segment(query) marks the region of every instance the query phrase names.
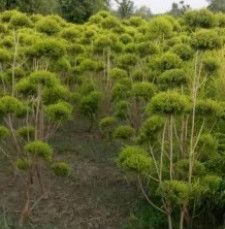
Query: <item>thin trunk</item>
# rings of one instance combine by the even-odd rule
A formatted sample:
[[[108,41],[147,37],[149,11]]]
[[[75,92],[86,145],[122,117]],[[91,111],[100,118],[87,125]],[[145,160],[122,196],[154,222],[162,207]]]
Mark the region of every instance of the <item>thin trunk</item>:
[[[180,218],[179,229],[183,229],[184,227],[184,218],[185,212],[183,208],[181,208]]]
[[[165,136],[167,124],[167,120],[164,125],[162,136],[161,148],[160,161],[159,176],[159,181],[160,185],[162,181],[162,177],[163,163],[164,149],[165,145]]]
[[[171,214],[169,214],[167,215],[168,221],[168,229],[173,229],[172,220]]]
[[[173,177],[173,118],[171,114],[170,119],[170,126],[169,130],[170,146],[170,153],[169,157],[170,169],[169,167],[170,173],[170,178],[172,181]]]

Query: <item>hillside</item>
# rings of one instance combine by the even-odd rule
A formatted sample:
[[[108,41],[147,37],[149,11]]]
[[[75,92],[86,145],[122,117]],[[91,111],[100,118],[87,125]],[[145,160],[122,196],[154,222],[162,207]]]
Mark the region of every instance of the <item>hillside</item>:
[[[91,17],[86,24],[72,24],[55,15],[29,15],[16,11],[6,11],[0,14],[0,85],[1,89],[0,100],[0,185],[0,228],[4,228],[73,229],[149,229],[222,228],[224,223],[225,196],[224,191],[225,184],[224,180],[225,92],[224,54],[225,34],[225,15],[220,13],[214,14],[207,10],[188,11],[181,17],[173,17],[169,15],[158,16],[147,20],[135,16],[122,20],[104,10]]]

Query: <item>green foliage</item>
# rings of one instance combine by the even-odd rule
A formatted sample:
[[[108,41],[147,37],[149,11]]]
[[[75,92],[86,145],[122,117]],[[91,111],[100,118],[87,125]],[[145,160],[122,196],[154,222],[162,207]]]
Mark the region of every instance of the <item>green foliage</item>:
[[[137,56],[133,54],[124,54],[120,56],[119,56],[117,60],[118,66],[122,68],[126,69],[130,67],[135,66],[137,64],[138,60]]]
[[[134,83],[132,86],[131,92],[134,97],[138,99],[142,98],[146,100],[147,101],[149,101],[153,95],[154,95],[156,90],[154,85],[150,83],[146,82],[139,82],[141,83],[137,82],[139,83]]]
[[[137,146],[128,146],[124,148],[123,148],[120,153],[118,158],[118,162],[121,167],[128,170],[135,171],[141,173],[145,173],[150,171],[152,167],[152,160],[149,156],[145,150]]]
[[[175,167],[176,175],[177,179],[186,180],[188,180],[188,176],[187,172],[189,169],[189,161],[187,159],[183,159],[176,162]],[[193,167],[193,176],[196,177],[203,177],[206,173],[206,169],[205,164],[197,160],[195,160]]]
[[[27,126],[19,128],[16,132],[17,132],[17,135],[26,140],[27,139],[34,139],[35,133],[35,128],[31,126]]]
[[[200,160],[205,161],[209,160],[211,158],[215,157],[218,147],[218,142],[216,138],[210,134],[204,134],[200,137],[198,145],[198,150],[200,154]]]
[[[169,88],[178,87],[182,85],[186,84],[187,80],[187,77],[185,71],[181,69],[171,69],[166,71],[160,75],[158,81],[163,88]]]
[[[215,17],[213,13],[205,9],[197,11],[187,11],[184,16],[185,22],[191,27],[196,27],[209,28],[214,26],[215,24]]]
[[[191,199],[191,188],[189,184],[185,182],[181,181],[174,180],[172,181],[164,181],[160,186],[158,192],[166,199],[176,203],[176,204],[180,204],[185,203],[190,197]]]
[[[173,52],[179,56],[182,60],[187,61],[185,60],[189,60],[193,57],[194,53],[193,49],[188,45],[184,44],[179,44],[175,45],[172,49]]]
[[[82,1],[76,0],[59,0],[59,4],[61,11],[63,17],[70,21],[77,22],[79,23],[82,22],[86,21],[91,15],[98,11],[107,7],[108,2],[104,0],[94,0],[91,2],[87,0]]]
[[[131,126],[127,125],[122,125],[118,127],[117,127],[114,132],[113,135],[115,139],[126,140],[130,140],[134,135],[134,130]]]
[[[195,49],[205,50],[209,49],[210,50],[214,49],[218,49],[222,47],[222,41],[221,37],[219,37],[217,32],[213,30],[209,30],[203,29],[196,32],[193,37],[192,43]]]
[[[23,109],[24,107],[23,103],[16,98],[11,96],[4,96],[0,98],[0,114],[4,115],[9,114],[16,114],[20,113]]]
[[[206,190],[212,193],[215,193],[219,187],[222,181],[222,178],[216,175],[208,175],[204,177],[201,182],[202,182],[202,186],[203,185],[208,189]]]
[[[154,112],[157,113],[167,115],[178,115],[183,113],[188,109],[189,105],[189,100],[184,96],[172,91],[173,92],[167,91],[169,92],[161,92],[157,94],[153,97],[151,102],[149,105],[149,109]]]
[[[101,97],[101,95],[97,92],[93,91],[95,92],[91,92],[90,94],[85,96],[81,98],[80,107],[81,112],[83,115],[91,117],[96,114],[97,110],[98,110],[99,104]]]
[[[53,87],[59,83],[59,81],[54,73],[53,73],[46,71],[37,71],[30,74],[29,79],[30,83],[35,85],[36,86],[46,87],[48,88]]]
[[[118,117],[118,118],[123,120],[126,119],[126,118],[128,114],[129,107],[128,102],[124,100],[119,100],[121,101],[117,101],[117,103],[115,105],[115,116]]]
[[[208,73],[210,75],[216,73],[217,73],[218,69],[219,71],[220,64],[219,64],[217,59],[215,57],[211,56],[209,56],[205,57],[202,61],[203,67],[207,74]]]
[[[24,159],[18,159],[16,162],[16,167],[20,170],[25,171],[29,169],[30,165],[29,161],[27,159],[23,158]]]
[[[173,27],[171,23],[167,18],[162,16],[163,17],[157,17],[153,19],[150,21],[148,31],[149,31],[149,35],[151,38],[155,38],[160,39],[167,38],[171,36],[173,31]]]
[[[157,134],[161,131],[164,125],[165,121],[163,117],[157,115],[153,115],[153,116],[147,119],[143,124],[140,131],[139,141],[142,142],[152,142],[157,139]]]
[[[224,112],[222,107],[221,104],[213,100],[209,99],[205,100],[198,100],[196,106],[196,111],[197,115],[203,116],[204,117],[208,117],[212,116],[216,117],[220,117],[222,116]]]
[[[20,170],[26,171],[27,170],[30,168],[30,163],[27,159],[23,158],[24,159],[20,159],[16,160],[16,167]]]
[[[45,38],[38,42],[33,45],[32,49],[27,51],[28,55],[39,58],[42,57],[46,57],[54,59],[58,59],[64,55],[66,51],[64,43],[57,39],[51,38]]]
[[[40,32],[45,33],[49,35],[53,35],[59,32],[60,31],[60,27],[57,21],[54,20],[50,18],[44,18],[40,20],[39,20],[36,25],[37,30]]]
[[[155,54],[159,53],[159,46],[158,48],[157,44],[152,43],[148,42],[142,42],[137,45],[137,50],[140,56],[142,57]]]
[[[0,61],[1,63],[5,63],[9,61],[11,59],[11,55],[9,51],[6,49],[0,48]]]
[[[32,25],[32,21],[24,14],[18,12],[18,13],[12,15],[11,19],[10,20],[10,25],[14,27],[31,27]]]
[[[119,80],[127,77],[128,75],[126,71],[122,69],[118,68],[113,68],[112,70],[111,68],[110,75],[111,77],[116,80]]]
[[[42,141],[36,140],[37,141],[32,141],[27,143],[24,147],[24,149],[26,152],[38,157],[42,158],[47,161],[51,161],[52,159],[53,153],[53,149],[46,143]]]
[[[112,116],[108,116],[110,117],[106,117],[100,120],[99,125],[101,132],[109,137],[111,137],[114,127],[115,129],[116,122],[116,118]]]
[[[63,122],[70,119],[71,117],[72,112],[72,108],[70,104],[65,102],[59,102],[55,104],[48,105],[45,109],[46,114],[50,121],[55,122]]]
[[[67,163],[63,162],[56,162],[58,163],[54,163],[51,167],[51,168],[56,176],[65,177],[69,175],[71,173],[71,169]]]
[[[7,130],[9,129],[4,126],[0,126],[0,140],[1,140],[9,136],[10,134],[9,130]]]
[[[179,68],[181,66],[182,62],[182,61],[178,55],[169,52],[155,58],[151,64],[153,69],[157,70],[161,72],[175,68]]]

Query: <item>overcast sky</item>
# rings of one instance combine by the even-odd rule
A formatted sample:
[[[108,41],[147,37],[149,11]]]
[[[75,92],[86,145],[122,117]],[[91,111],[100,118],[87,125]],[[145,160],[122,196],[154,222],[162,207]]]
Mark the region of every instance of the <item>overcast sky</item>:
[[[177,3],[181,0],[132,0],[135,2],[135,6],[138,7],[145,5],[149,7],[153,13],[163,13],[171,9],[171,6],[173,2],[177,2]],[[190,4],[193,9],[197,9],[208,6],[206,0],[186,0],[185,2],[186,4]]]

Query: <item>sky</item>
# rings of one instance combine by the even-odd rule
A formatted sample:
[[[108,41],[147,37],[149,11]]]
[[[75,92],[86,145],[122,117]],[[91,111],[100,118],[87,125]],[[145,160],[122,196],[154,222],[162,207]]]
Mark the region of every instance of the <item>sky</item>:
[[[135,2],[135,6],[138,7],[145,5],[149,7],[154,14],[157,13],[162,13],[166,12],[171,9],[171,6],[173,2],[175,2],[179,3],[180,0],[132,0]],[[196,9],[202,8],[207,6],[207,1],[205,0],[186,0],[185,3],[186,4],[190,4],[191,8]],[[114,6],[114,3],[113,4]]]

